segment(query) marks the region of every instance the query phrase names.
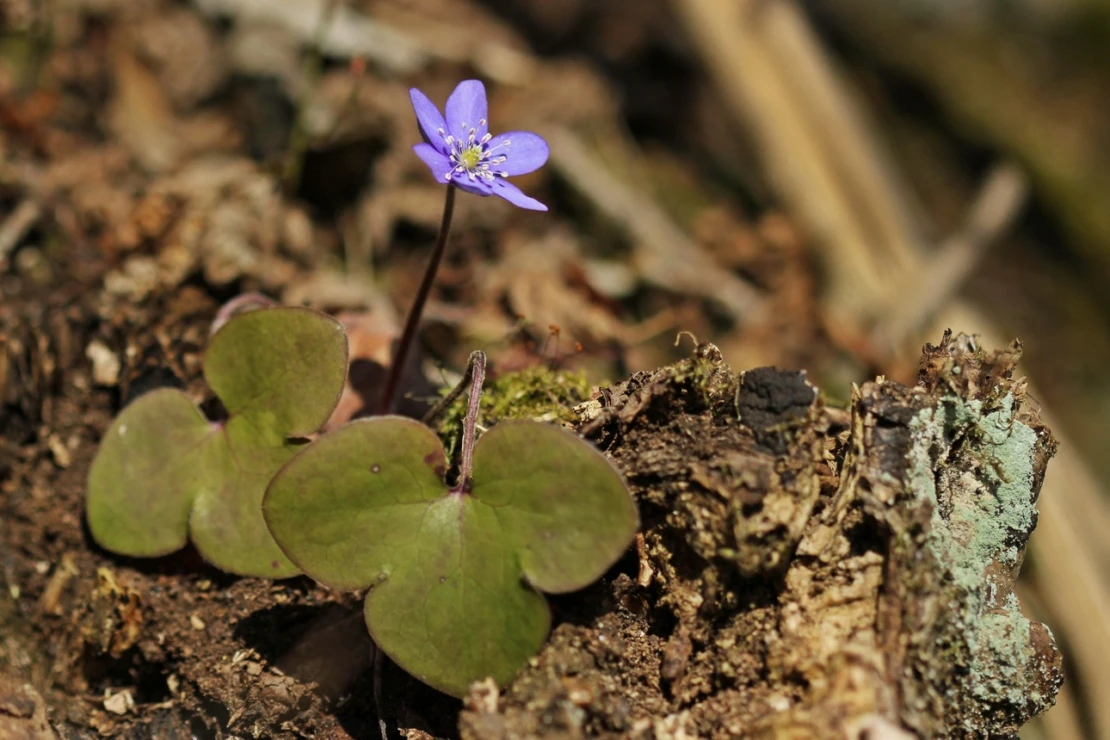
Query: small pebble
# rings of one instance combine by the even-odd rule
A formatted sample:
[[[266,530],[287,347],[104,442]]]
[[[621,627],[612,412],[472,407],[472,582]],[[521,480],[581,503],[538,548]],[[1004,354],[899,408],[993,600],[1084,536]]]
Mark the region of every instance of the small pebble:
[[[100,340],[93,340],[86,349],[86,357],[92,362],[92,374],[94,382],[103,386],[113,386],[118,383],[121,367],[120,358]]]
[[[127,714],[134,706],[134,701],[129,691],[125,690],[109,696],[104,700],[103,705],[105,710],[114,714],[121,715]]]

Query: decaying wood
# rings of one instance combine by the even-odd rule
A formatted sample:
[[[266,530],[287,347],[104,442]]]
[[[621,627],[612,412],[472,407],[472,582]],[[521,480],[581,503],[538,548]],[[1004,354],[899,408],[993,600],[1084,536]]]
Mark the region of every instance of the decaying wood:
[[[647,558],[655,579],[646,591],[621,575],[607,589],[591,622],[561,625],[541,654],[499,698],[475,694],[460,723],[464,738],[583,737],[613,732],[642,737],[863,737],[882,730],[885,736],[1008,736],[1051,705],[1062,681],[1061,658],[1049,630],[1022,617],[1013,586],[1037,518],[1035,503],[1055,442],[1030,405],[1014,367],[1021,347],[985,353],[970,338],[946,336],[940,345],[926,347],[916,388],[880,379],[855,389],[849,414],[826,407],[803,374],[764,369],[734,375],[712,345],[702,345],[694,358],[655,372],[638,374],[579,409],[582,432],[598,441],[628,476],[643,513]]]

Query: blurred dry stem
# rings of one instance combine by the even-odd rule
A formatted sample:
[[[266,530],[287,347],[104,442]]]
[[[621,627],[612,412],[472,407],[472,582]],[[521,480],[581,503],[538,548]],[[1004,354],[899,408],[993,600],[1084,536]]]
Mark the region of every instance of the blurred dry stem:
[[[608,218],[617,224],[631,237],[635,250],[633,262],[644,279],[661,287],[707,298],[726,309],[735,321],[746,323],[759,321],[763,308],[758,291],[733,273],[726,271],[668,217],[652,199],[636,191],[609,172],[581,139],[567,128],[559,128],[546,132],[552,148],[552,164],[567,181],[584,195]]]
[[[806,20],[793,2],[675,0],[675,4],[705,60],[709,71],[738,122],[755,138],[764,166],[784,203],[821,247],[835,252],[835,259],[825,260],[830,276],[826,306],[837,316],[856,322],[868,316],[892,279],[913,263],[923,241],[912,220],[904,187],[891,176],[886,158],[875,156],[875,138],[862,121]]]
[[[896,348],[919,336],[931,321],[945,306],[958,297],[958,293],[985,254],[1021,211],[1028,194],[1027,180],[1022,170],[1013,163],[997,166],[990,172],[969,212],[963,229],[940,244],[934,254],[928,257],[923,273],[904,275],[902,281],[893,283],[885,299],[886,311],[873,333],[876,346]]]
[[[39,203],[32,199],[27,199],[20,202],[0,223],[0,269],[4,265],[8,254],[15,248],[27,233],[38,221],[42,214],[42,209]]]
[[[919,23],[911,14],[900,11],[896,4],[861,0],[821,1],[818,6],[863,43],[878,60],[922,83],[969,136],[1012,154],[1029,170],[1033,183],[1074,237],[1076,248],[1083,251],[1104,287],[1110,283],[1110,211],[1105,204],[1105,194],[1110,191],[1110,169],[1107,158],[1106,93],[1104,80],[1076,66],[1061,67],[1051,63],[1036,39],[1020,33],[997,33],[991,24],[976,26],[949,22]],[[1098,20],[1110,17],[1104,0],[1093,0],[1085,25],[1096,33]]]

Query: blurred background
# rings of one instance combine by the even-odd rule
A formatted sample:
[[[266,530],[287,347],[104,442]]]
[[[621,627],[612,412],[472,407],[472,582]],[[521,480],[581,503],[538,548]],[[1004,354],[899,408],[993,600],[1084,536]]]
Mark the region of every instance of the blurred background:
[[[681,330],[717,344],[736,370],[767,364],[806,369],[833,404],[847,400],[853,384],[880,374],[912,384],[921,345],[951,327],[998,348],[1020,338],[1033,395],[1061,444],[1044,486],[1020,595],[1027,614],[1049,624],[1066,654],[1068,681],[1056,708],[1023,730],[1024,738],[1110,738],[1110,454],[1110,0],[34,0],[0,0],[0,295],[8,306],[48,305],[85,290],[102,291],[105,301],[146,302],[193,285],[221,301],[251,290],[343,314],[357,342],[356,356],[384,363],[435,236],[444,192],[410,151],[419,138],[406,91],[416,85],[441,105],[460,78],[478,77],[488,84],[492,130],[530,129],[548,138],[553,154],[547,167],[516,182],[551,208],[548,214],[525,213],[495,199],[459,198],[452,244],[424,324],[425,370],[430,380],[455,377],[472,348],[485,348],[500,369],[542,364],[579,369],[596,385],[663,364],[690,352],[674,339]]]

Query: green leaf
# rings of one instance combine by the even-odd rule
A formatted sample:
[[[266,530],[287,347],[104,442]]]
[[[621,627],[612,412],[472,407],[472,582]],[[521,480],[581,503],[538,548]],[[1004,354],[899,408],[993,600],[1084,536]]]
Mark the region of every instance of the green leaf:
[[[196,460],[208,454],[213,436],[211,425],[186,395],[174,389],[161,389],[146,394],[123,410],[106,432],[90,472],[87,517],[93,537],[106,548],[124,554],[140,556],[162,555],[179,549],[186,544],[189,515],[195,495],[202,485]],[[141,481],[162,482],[160,495],[133,496],[130,491]]]
[[[542,645],[550,625],[549,611],[539,589],[555,593],[580,589],[602,575],[624,553],[638,526],[637,510],[618,471],[595,448],[563,429],[535,422],[503,422],[481,437],[475,446],[473,484],[469,493],[448,488],[443,479],[446,461],[442,445],[430,428],[401,417],[380,417],[352,422],[315,441],[288,463],[272,481],[263,502],[264,517],[281,549],[306,573],[329,587],[352,590],[371,587],[365,606],[366,622],[375,641],[401,668],[439,690],[462,697],[470,682],[490,676],[504,685]]]
[[[286,437],[304,437],[317,431],[324,423],[334,408],[346,376],[347,343],[346,334],[338,321],[324,314],[306,309],[277,307],[252,311],[233,318],[211,338],[204,362],[204,375],[214,393],[219,397],[230,415],[247,418],[258,432],[277,431]]]
[[[261,499],[271,478],[304,444],[294,438],[312,433],[326,421],[336,403],[345,378],[347,346],[343,330],[333,318],[307,309],[276,307],[236,315],[212,337],[204,359],[205,378],[231,414],[223,424],[209,423],[184,393],[169,388],[148,393],[127,406],[107,429],[88,477],[87,519],[94,539],[108,550],[135,557],[159,557],[181,548],[190,537],[201,554],[216,567],[235,574],[279,578],[299,573],[276,545],[261,516]]]

